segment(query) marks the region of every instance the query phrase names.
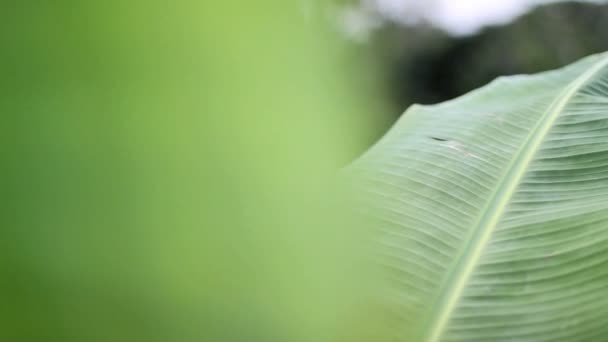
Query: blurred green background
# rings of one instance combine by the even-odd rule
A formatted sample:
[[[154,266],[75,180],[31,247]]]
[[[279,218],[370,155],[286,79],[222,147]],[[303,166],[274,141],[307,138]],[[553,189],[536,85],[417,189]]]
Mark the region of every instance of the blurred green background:
[[[382,277],[374,268],[370,233],[342,202],[349,189],[336,181],[338,170],[369,147],[412,102],[432,103],[455,97],[502,74],[539,71],[563,65],[589,53],[608,49],[606,5],[554,4],[533,11],[508,26],[494,27],[469,36],[453,36],[425,22],[404,25],[372,11],[374,26],[361,40],[343,31],[342,10],[370,3],[265,0],[248,3],[199,1],[58,1],[52,2],[20,1],[0,5],[1,71],[2,223],[0,341],[388,341],[378,299],[382,294]]]
[[[335,184],[336,171],[371,141],[368,96],[358,97],[368,87],[358,71],[360,60],[324,22],[325,3],[264,0],[250,3],[182,1],[92,1],[14,2],[1,5],[2,76],[2,224],[0,341],[316,341],[345,339],[353,333],[352,322],[364,320],[354,307],[367,305],[360,295],[368,290],[360,278],[366,261],[360,257],[358,231],[342,212]]]

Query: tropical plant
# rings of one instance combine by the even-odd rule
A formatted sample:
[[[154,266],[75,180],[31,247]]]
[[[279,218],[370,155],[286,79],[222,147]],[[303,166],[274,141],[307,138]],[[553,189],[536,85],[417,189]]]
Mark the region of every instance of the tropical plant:
[[[380,254],[389,276],[389,290],[384,304],[390,313],[394,341],[591,341],[608,339],[608,53],[589,57],[561,70],[534,75],[500,78],[489,85],[453,101],[433,106],[413,105],[383,139],[349,168],[359,182],[366,213],[377,229]]]

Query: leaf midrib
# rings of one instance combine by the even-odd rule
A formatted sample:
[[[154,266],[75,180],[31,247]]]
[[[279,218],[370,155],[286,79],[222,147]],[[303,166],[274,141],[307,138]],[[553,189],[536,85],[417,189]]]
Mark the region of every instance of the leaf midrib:
[[[481,211],[470,236],[458,256],[450,272],[440,287],[440,295],[435,302],[427,320],[427,324],[423,325],[422,340],[429,342],[436,342],[440,339],[469,279],[473,272],[485,247],[489,241],[510,200],[514,194],[526,171],[552,126],[571,100],[581,88],[594,78],[604,67],[608,66],[608,57],[604,57],[594,64],[584,73],[569,84],[555,99],[524,141],[507,167],[503,177],[495,189],[486,205]]]

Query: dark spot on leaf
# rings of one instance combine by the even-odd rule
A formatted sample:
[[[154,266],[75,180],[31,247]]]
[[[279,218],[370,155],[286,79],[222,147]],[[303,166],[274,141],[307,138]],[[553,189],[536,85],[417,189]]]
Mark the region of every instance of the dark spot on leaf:
[[[449,140],[447,139],[446,139],[435,137],[429,137],[432,139],[438,141],[445,142]]]

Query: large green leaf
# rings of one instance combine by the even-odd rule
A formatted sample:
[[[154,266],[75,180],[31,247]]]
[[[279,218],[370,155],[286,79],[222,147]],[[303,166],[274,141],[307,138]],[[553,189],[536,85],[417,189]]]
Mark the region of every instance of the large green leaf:
[[[589,57],[564,69],[535,75],[501,78],[486,87],[458,99],[435,106],[413,106],[384,138],[349,169],[360,181],[367,214],[379,232],[379,249],[389,275],[390,289],[385,297],[395,341],[592,341],[608,339],[608,54]]]

